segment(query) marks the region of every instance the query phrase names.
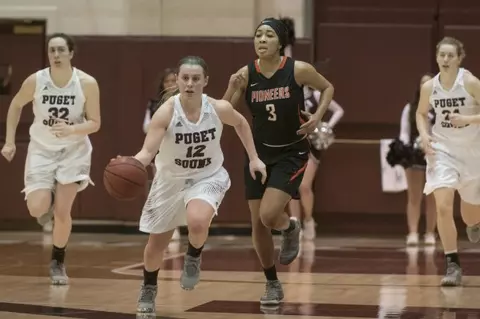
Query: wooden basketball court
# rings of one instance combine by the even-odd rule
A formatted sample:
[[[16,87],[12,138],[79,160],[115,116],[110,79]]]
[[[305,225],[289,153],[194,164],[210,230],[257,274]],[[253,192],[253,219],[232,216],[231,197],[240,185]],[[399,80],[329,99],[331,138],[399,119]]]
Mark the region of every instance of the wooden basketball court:
[[[353,238],[320,238],[314,242],[304,242],[300,257],[288,267],[278,266],[280,278],[284,285],[285,299],[279,308],[262,309],[258,301],[264,290],[264,279],[249,237],[211,237],[204,251],[201,282],[194,291],[184,291],[180,288],[179,279],[186,243],[172,242],[166,255],[163,268],[159,276],[159,293],[157,299],[157,318],[230,318],[254,319],[259,318],[442,318],[469,319],[480,318],[480,266],[479,247],[463,242],[461,260],[464,271],[464,287],[441,289],[438,284],[444,268],[441,251],[422,247],[406,249],[403,241]],[[17,319],[77,318],[98,319],[153,318],[134,314],[142,273],[142,253],[146,237],[139,235],[105,235],[73,234],[67,253],[67,270],[71,280],[68,287],[51,287],[47,276],[52,236],[39,233],[0,233],[0,318]]]

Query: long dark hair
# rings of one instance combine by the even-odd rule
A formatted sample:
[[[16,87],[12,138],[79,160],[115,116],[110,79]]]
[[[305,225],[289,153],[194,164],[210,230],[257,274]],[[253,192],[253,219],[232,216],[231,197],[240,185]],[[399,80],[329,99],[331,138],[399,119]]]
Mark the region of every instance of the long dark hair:
[[[416,123],[416,112],[418,108],[418,105],[420,97],[420,89],[419,86],[415,92],[413,99],[409,102],[410,106],[409,114],[410,134],[410,142],[412,145],[414,141],[418,136],[419,134],[418,129]],[[426,73],[422,75],[420,79],[421,79],[426,76],[433,78],[433,74],[429,73]]]

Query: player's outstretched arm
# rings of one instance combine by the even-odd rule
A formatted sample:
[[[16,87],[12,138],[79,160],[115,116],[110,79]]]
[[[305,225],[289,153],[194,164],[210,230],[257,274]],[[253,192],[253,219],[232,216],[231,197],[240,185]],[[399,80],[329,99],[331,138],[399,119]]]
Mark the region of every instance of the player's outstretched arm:
[[[140,152],[135,155],[134,157],[141,162],[144,166],[148,166],[157,153],[159,149],[164,136],[173,115],[173,98],[169,98],[157,111],[152,118],[151,122],[148,128],[147,134],[145,138],[143,146]]]

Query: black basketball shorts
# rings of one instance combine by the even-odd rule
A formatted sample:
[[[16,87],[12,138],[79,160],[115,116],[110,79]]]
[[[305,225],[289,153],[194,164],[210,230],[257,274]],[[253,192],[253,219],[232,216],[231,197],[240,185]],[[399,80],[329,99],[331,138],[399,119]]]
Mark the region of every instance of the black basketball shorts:
[[[267,172],[267,179],[264,185],[261,181],[261,174],[257,173],[256,179],[253,179],[249,170],[249,162],[247,159],[244,171],[246,200],[253,200],[262,199],[266,188],[273,188],[278,189],[288,194],[293,197],[298,197],[298,190],[303,178],[303,175],[306,168],[309,156],[309,147],[302,142],[296,145],[283,148],[278,154],[274,156],[261,148],[257,147],[257,151],[261,160],[266,164]]]

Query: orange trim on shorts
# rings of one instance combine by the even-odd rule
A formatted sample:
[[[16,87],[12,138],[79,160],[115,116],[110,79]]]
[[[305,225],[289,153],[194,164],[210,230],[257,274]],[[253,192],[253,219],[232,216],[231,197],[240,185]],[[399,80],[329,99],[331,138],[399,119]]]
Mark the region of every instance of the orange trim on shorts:
[[[296,171],[294,175],[290,178],[289,182],[291,182],[296,179],[299,175],[305,171],[308,163],[308,160],[300,169]]]

